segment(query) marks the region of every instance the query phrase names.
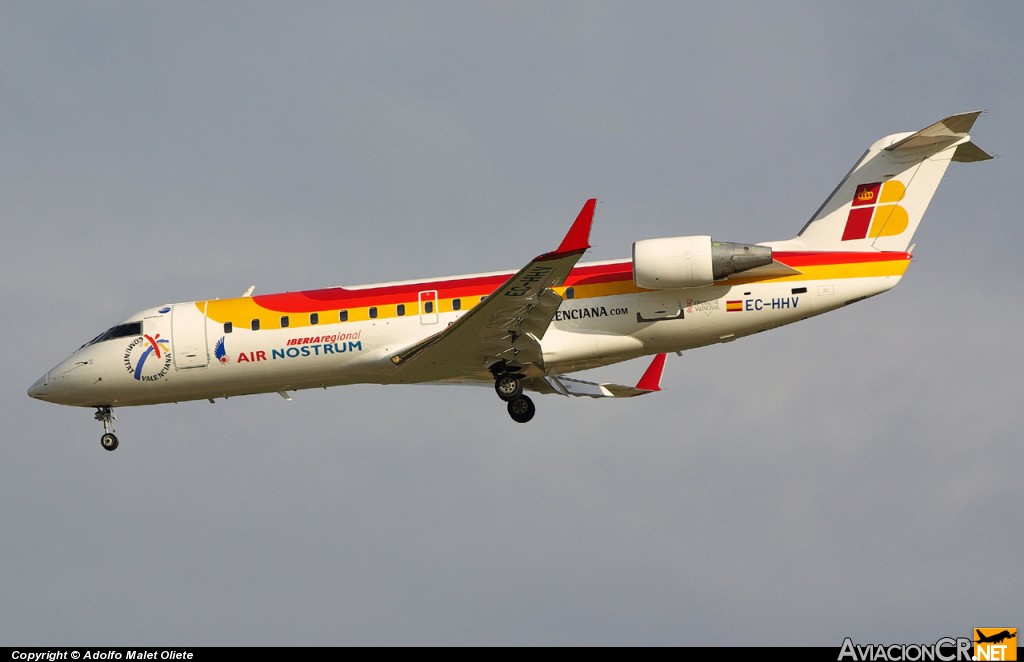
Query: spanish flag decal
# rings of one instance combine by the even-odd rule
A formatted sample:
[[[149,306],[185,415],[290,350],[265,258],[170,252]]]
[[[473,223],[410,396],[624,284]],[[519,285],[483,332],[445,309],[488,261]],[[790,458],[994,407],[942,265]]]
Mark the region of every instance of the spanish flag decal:
[[[726,312],[741,312],[743,309],[743,302],[740,300],[732,300],[726,302]]]

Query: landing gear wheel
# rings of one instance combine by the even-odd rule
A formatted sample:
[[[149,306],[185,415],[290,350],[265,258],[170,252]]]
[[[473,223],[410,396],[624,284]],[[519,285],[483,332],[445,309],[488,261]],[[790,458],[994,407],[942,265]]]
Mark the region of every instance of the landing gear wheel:
[[[507,408],[509,414],[512,419],[519,423],[525,423],[530,421],[534,416],[536,412],[536,407],[530,398],[524,395],[520,395],[508,401]]]
[[[514,376],[506,374],[499,376],[495,379],[495,390],[500,399],[507,402],[511,401],[523,394],[523,385],[521,380]]]
[[[99,406],[94,416],[95,419],[103,424],[104,432],[101,438],[101,444],[103,448],[109,451],[115,450],[118,446],[118,439],[114,433],[114,429],[113,422],[116,418],[113,413],[113,409],[109,406]]]

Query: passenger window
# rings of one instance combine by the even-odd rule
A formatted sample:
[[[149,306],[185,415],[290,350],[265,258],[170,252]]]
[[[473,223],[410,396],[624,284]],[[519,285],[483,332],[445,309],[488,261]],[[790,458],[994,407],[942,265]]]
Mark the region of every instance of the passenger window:
[[[318,313],[312,313],[309,318],[311,326],[312,325],[317,325],[319,321],[319,318]]]
[[[398,316],[404,316],[405,314],[406,309],[404,304],[398,304],[396,308],[396,312]]]
[[[566,299],[574,299],[575,295],[575,292],[573,287],[568,287],[566,290]]]
[[[433,301],[428,301],[424,302],[424,313],[433,313],[434,307]]]
[[[260,320],[258,319],[252,319],[251,322],[251,329],[254,331],[258,331],[260,328]]]
[[[460,298],[456,298],[452,300],[452,308],[455,312],[461,309],[461,300]]]
[[[230,321],[224,323],[224,334],[228,334],[232,333],[233,329],[233,325]]]
[[[289,325],[289,317],[287,316],[282,316],[280,322],[281,320],[281,327],[286,329]]]
[[[340,322],[346,322],[348,319],[348,311],[346,310],[343,310],[339,311],[339,318]]]
[[[370,307],[369,310],[369,316],[372,320],[373,319],[377,318],[378,310],[377,312],[377,307]]]

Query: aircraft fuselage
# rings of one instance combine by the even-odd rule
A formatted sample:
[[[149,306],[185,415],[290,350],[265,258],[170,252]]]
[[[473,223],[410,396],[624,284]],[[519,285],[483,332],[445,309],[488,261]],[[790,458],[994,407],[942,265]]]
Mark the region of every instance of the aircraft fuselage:
[[[31,396],[51,402],[88,407],[142,405],[364,383],[396,384],[432,381],[488,383],[494,378],[483,364],[475,374],[446,374],[440,369],[428,380],[398,373],[388,358],[398,349],[430,336],[459,319],[513,274],[501,272],[423,281],[169,304],[138,312],[117,326],[141,325],[124,335],[87,344],[45,375],[30,390]],[[888,290],[900,280],[911,258],[907,253],[776,253],[775,259],[802,272],[800,276],[734,278],[705,287],[647,291],[634,286],[630,260],[579,264],[556,292],[564,298],[541,342],[545,368],[559,375],[657,353],[681,351],[723,342],[801,320]]]

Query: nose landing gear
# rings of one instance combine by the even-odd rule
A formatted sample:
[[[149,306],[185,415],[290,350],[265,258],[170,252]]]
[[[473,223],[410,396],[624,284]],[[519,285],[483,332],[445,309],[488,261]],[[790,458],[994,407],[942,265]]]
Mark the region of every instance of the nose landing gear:
[[[108,451],[113,451],[118,447],[119,443],[118,439],[114,432],[113,420],[117,420],[110,406],[98,407],[94,418],[102,423],[104,428],[104,433],[101,437],[101,444],[104,449]]]

